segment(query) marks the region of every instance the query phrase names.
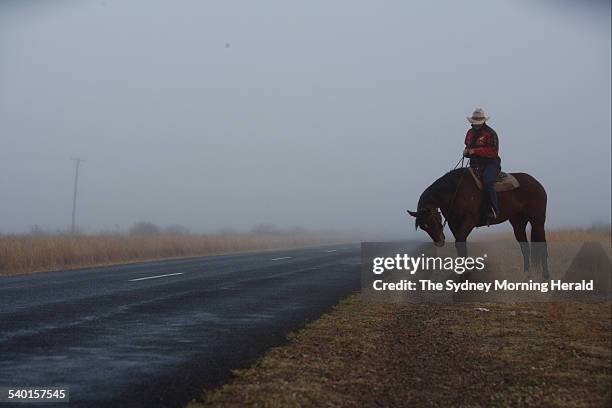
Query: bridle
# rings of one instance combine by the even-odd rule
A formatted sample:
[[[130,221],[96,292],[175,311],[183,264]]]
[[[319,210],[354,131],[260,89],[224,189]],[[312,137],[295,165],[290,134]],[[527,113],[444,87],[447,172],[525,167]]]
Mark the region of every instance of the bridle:
[[[442,215],[441,213],[438,209],[434,208],[424,208],[420,209],[417,209],[417,214],[424,214],[428,213],[436,218],[436,220],[442,224]],[[414,221],[416,221],[418,227],[418,219]],[[443,225],[442,229],[445,226]]]
[[[416,214],[423,214],[428,213],[436,218],[437,221],[440,222],[443,231],[448,222],[448,218],[443,216],[442,212],[437,208],[417,208]],[[449,217],[452,213],[452,206],[456,197],[465,173],[465,170],[461,175],[452,196],[448,206],[449,212]],[[465,157],[462,155],[460,159],[451,171],[456,170],[460,166],[461,168],[468,167],[465,164]],[[415,228],[419,228],[418,217],[415,221]],[[442,218],[444,218],[444,222],[442,222]]]

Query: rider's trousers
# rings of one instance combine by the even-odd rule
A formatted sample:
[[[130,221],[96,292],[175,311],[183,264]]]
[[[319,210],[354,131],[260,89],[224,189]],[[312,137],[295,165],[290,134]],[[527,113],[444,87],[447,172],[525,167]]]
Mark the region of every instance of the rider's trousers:
[[[498,175],[501,170],[500,166],[496,163],[488,163],[484,165],[482,176],[482,180],[484,189],[489,201],[490,206],[494,209],[495,213],[499,215],[499,208],[497,194],[495,190],[494,185]]]

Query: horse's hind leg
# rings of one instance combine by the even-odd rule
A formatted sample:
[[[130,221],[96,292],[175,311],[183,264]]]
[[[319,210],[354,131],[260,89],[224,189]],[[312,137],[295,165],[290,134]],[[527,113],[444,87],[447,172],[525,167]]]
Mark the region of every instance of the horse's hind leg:
[[[512,224],[516,240],[519,242],[524,262],[524,271],[528,273],[530,266],[530,261],[531,253],[529,243],[527,239],[526,228],[528,220],[522,217],[518,216],[510,219],[510,223]]]
[[[535,255],[534,260],[534,264],[539,264],[542,269],[543,279],[549,279],[548,262],[548,252],[545,234],[544,222],[539,222],[531,221],[531,233],[532,253]]]

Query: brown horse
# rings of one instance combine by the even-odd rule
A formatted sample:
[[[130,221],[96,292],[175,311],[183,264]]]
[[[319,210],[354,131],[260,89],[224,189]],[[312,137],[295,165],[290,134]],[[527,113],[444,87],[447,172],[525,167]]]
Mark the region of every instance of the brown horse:
[[[467,256],[466,240],[473,229],[487,224],[483,222],[482,209],[486,199],[483,193],[479,188],[467,168],[460,168],[446,173],[427,188],[419,198],[417,211],[407,211],[415,218],[415,228],[420,228],[427,232],[437,246],[444,245],[445,237],[443,231],[444,226],[438,209],[442,212],[455,238],[455,245],[459,256]],[[499,224],[509,220],[513,227],[515,238],[519,242],[523,256],[525,272],[529,270],[530,261],[536,266],[541,266],[544,279],[548,279],[548,257],[544,227],[546,215],[547,195],[542,185],[533,177],[525,173],[510,173],[520,182],[520,187],[513,190],[498,193],[500,215],[490,224]],[[527,223],[531,223],[531,250],[527,238],[526,229]]]

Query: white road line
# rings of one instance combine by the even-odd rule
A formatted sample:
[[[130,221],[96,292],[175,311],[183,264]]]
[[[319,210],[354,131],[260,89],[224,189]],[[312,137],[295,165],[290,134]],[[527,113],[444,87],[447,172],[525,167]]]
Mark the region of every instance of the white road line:
[[[154,279],[158,278],[172,276],[181,275],[184,273],[174,273],[170,274],[161,275],[146,277],[133,279],[129,280],[131,282],[145,280]]]
[[[326,250],[325,252],[329,253],[338,251],[335,249],[331,250]]]
[[[278,258],[274,258],[270,260],[273,261],[288,259],[290,259],[293,257],[280,257]]]

